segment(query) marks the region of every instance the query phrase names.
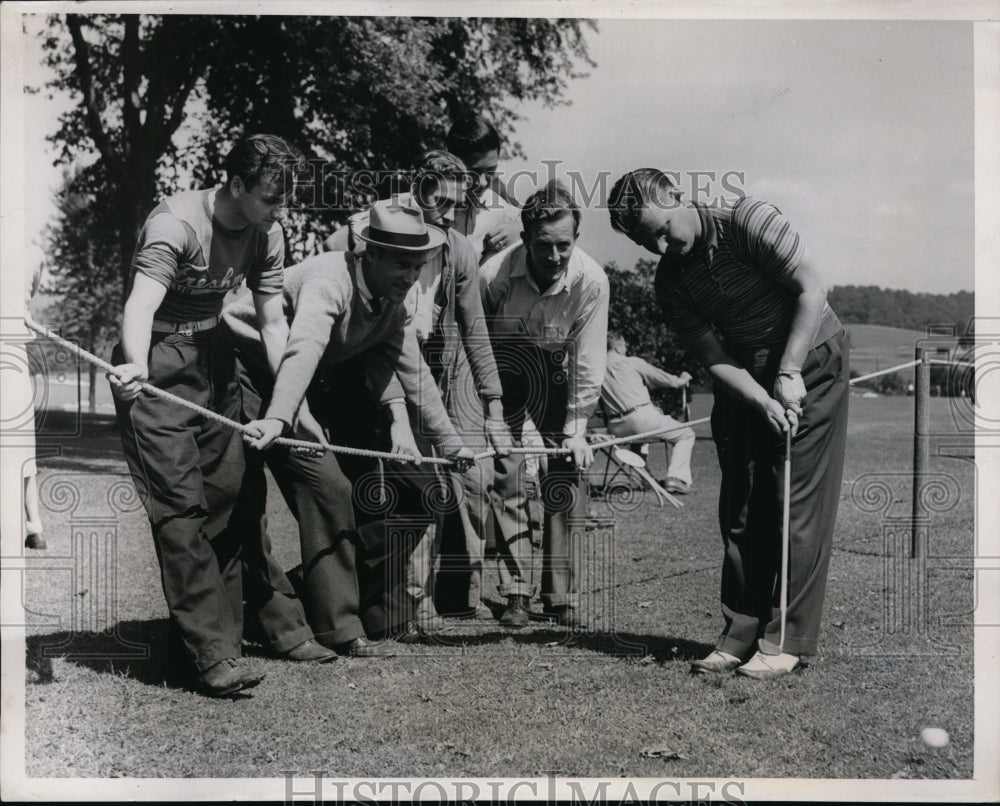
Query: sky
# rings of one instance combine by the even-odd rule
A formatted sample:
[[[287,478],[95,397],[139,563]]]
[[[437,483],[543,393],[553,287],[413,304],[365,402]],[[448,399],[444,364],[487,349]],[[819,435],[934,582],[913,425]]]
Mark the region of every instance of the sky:
[[[700,200],[734,195],[726,187],[775,203],[804,237],[829,284],[870,284],[938,294],[974,288],[973,75],[971,24],[931,22],[607,20],[589,40],[591,56],[598,64],[589,77],[571,84],[569,107],[546,109],[537,103],[525,108],[515,133],[528,159],[505,163],[508,173],[535,172],[543,182],[551,175],[545,161],[560,160],[556,175],[579,174],[578,189],[593,189],[597,176],[606,175],[606,189],[626,170],[648,166],[679,173],[684,191],[701,188]],[[600,262],[629,266],[647,254],[612,229],[596,197],[585,212],[579,246]],[[534,188],[529,176],[515,179],[514,187],[521,200]],[[693,176],[693,172],[714,172],[715,179]]]
[[[603,20],[598,33],[588,33],[591,57],[598,63],[587,78],[571,82],[565,107],[545,108],[539,103],[524,104],[513,138],[521,143],[527,159],[506,161],[502,166],[521,200],[552,174],[575,181],[580,202],[589,192],[579,246],[600,262],[630,266],[646,254],[610,228],[602,194],[627,169],[649,166],[680,173],[682,189],[704,201],[738,192],[763,198],[777,205],[803,235],[829,284],[868,284],[932,293],[972,290],[974,234],[972,25],[958,22]],[[26,203],[32,239],[52,213],[51,195],[60,178],[44,136],[53,131],[65,97],[50,101],[41,94],[25,97]],[[45,77],[39,67],[27,76],[40,82]]]

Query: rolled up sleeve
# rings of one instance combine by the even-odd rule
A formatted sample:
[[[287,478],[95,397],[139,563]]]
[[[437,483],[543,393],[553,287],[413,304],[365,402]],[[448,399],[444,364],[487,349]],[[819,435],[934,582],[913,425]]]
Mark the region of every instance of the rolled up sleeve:
[[[603,275],[590,288],[570,335],[572,350],[568,378],[568,403],[563,435],[576,438],[585,434],[587,423],[593,412],[599,397],[605,374],[607,358],[606,350],[609,297],[609,283]]]

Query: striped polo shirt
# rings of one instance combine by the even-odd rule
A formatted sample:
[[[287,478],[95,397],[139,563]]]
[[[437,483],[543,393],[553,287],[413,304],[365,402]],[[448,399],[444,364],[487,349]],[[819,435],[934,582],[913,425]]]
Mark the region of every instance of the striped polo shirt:
[[[712,208],[694,204],[702,224],[702,234],[687,255],[664,255],[659,262],[655,279],[655,293],[669,325],[682,341],[690,341],[716,328],[729,346],[744,348],[777,346],[785,342],[790,331],[797,294],[781,282],[793,274],[805,251],[801,237],[776,207],[760,199],[745,196],[730,207]],[[829,305],[825,305],[821,321],[811,346],[823,343],[841,329],[841,324]]]

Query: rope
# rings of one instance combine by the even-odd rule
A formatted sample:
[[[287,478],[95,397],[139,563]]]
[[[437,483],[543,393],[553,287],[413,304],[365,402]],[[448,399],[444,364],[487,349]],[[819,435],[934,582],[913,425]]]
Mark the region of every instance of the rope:
[[[386,459],[403,462],[416,462],[416,459],[407,454],[399,454],[340,446],[325,446],[313,441],[279,437],[273,444],[293,448],[300,448],[312,451],[325,450],[340,454]],[[144,382],[139,385],[143,391],[181,406],[206,418],[227,426],[243,434],[256,435],[244,425],[178,396]],[[78,356],[112,374],[116,374],[114,366],[35,322],[28,316],[24,320],[27,327],[53,341]],[[428,464],[452,464],[451,460],[438,457],[423,457],[421,461]]]
[[[408,455],[341,446],[325,446],[313,441],[279,437],[273,444],[291,448],[298,448],[312,451],[323,450],[339,454],[381,459],[402,462],[414,462],[418,460]],[[614,438],[603,435],[592,436],[590,444],[595,449],[602,450],[620,445],[644,441],[675,431],[710,422],[710,416],[685,423],[631,435]],[[246,426],[147,383],[140,383],[142,390],[148,393],[173,402],[202,416],[225,425],[244,434],[254,435]],[[26,326],[37,333],[57,343],[76,355],[114,375],[114,366],[35,322],[29,317],[24,317]],[[571,453],[570,449],[559,447],[513,447],[508,451],[514,455],[562,455]],[[909,368],[921,363],[919,359],[849,380],[850,385],[882,375]],[[491,458],[498,455],[493,447],[474,455],[473,462]],[[427,464],[453,464],[452,460],[440,457],[422,457],[421,462]],[[931,359],[931,363],[954,363],[941,359]]]
[[[849,381],[849,385],[854,385],[862,381],[901,370],[916,366],[921,362],[920,358],[901,365],[878,371],[854,378]]]

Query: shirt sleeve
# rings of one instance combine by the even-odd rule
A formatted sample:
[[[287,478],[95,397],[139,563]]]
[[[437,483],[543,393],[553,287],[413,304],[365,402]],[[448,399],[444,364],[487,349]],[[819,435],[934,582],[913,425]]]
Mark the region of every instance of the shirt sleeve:
[[[396,328],[391,337],[373,349],[371,372],[375,372],[388,380],[384,383],[374,382],[375,393],[383,404],[405,395],[416,415],[418,436],[427,436],[440,447],[451,447],[460,441],[445,409],[432,374],[422,356],[414,329],[408,323],[402,327]],[[403,394],[398,394],[395,390],[401,387]]]
[[[247,285],[252,291],[263,294],[273,294],[282,292],[284,264],[284,233],[280,224],[276,223],[268,230],[266,242],[262,243],[261,250],[257,262],[247,276]]]
[[[161,212],[147,219],[141,233],[132,263],[133,271],[145,275],[169,288],[188,251],[188,233],[184,223],[169,212]]]
[[[564,430],[564,436],[576,437],[585,435],[587,423],[598,401],[605,374],[607,357],[606,349],[609,296],[609,282],[602,272],[600,278],[586,287],[586,296],[576,322],[570,332],[570,341],[576,353],[569,356],[568,401]]]
[[[675,383],[680,379],[651,364],[638,356],[633,356],[628,359],[633,367],[639,374],[645,384],[655,388],[672,388]]]
[[[502,391],[492,349],[480,292],[479,271],[474,251],[466,239],[457,240],[451,252],[455,273],[456,318],[465,350],[480,397],[485,400],[501,397]]]
[[[299,408],[328,344],[334,324],[348,309],[350,301],[345,289],[333,281],[332,275],[317,272],[304,281],[299,291],[285,349],[274,384],[274,392],[265,417],[279,419],[289,425],[293,423]]]
[[[493,256],[480,265],[478,273],[481,304],[485,315],[490,318],[496,315],[499,305],[499,297],[497,293],[495,280],[497,276],[503,259],[502,254]]]
[[[751,263],[754,267],[778,280],[782,280],[791,276],[803,256],[805,247],[799,234],[775,206],[759,199],[745,198],[735,207],[733,213],[733,226],[735,238],[745,251]]]

